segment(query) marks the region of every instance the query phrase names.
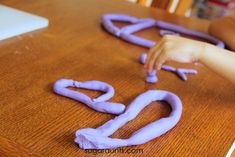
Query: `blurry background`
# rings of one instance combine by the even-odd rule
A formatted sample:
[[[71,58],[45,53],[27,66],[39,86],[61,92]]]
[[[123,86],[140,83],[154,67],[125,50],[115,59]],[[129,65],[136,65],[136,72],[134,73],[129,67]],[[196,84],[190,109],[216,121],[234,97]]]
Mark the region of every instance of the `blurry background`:
[[[235,15],[235,0],[127,0],[129,1],[143,6],[150,7],[160,8],[168,11],[169,12],[187,16],[191,16],[196,17],[208,19],[213,19],[224,16],[230,16]]]

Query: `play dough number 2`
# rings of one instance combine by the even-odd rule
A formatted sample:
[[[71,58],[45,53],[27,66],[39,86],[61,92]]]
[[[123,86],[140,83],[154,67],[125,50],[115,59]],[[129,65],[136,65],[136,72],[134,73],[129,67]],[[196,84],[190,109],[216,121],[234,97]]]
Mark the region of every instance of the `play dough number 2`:
[[[96,110],[101,112],[105,112],[119,115],[99,127],[95,129],[89,128],[80,129],[76,131],[76,135],[75,142],[83,149],[108,149],[126,146],[138,145],[143,144],[153,139],[162,135],[171,129],[177,124],[180,119],[182,112],[182,105],[181,101],[178,96],[170,92],[159,90],[150,90],[143,93],[133,100],[129,106],[125,109],[124,104],[104,102],[110,99],[114,95],[114,91],[112,86],[106,83],[99,81],[92,81],[80,82],[64,79],[62,79],[57,81],[54,85],[54,91],[59,94],[76,100],[81,102]],[[130,138],[126,139],[121,139],[113,138],[109,137],[121,127],[125,125],[129,121],[133,120],[141,111],[143,109],[153,101],[165,101],[169,103],[172,109],[172,111],[168,117],[162,118],[156,121],[149,124],[135,132]],[[86,95],[66,88],[70,86],[73,87],[84,88],[93,90],[97,90],[102,91],[107,93],[95,99],[92,99]]]

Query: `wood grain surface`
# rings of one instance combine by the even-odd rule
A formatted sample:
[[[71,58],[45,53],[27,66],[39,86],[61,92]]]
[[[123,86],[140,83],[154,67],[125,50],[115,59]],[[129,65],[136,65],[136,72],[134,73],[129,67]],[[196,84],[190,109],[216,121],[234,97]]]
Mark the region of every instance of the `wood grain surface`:
[[[127,105],[138,95],[149,89],[160,89],[173,92],[179,96],[183,103],[183,115],[176,127],[164,135],[143,145],[123,148],[124,151],[129,150],[133,153],[99,153],[98,156],[166,156],[173,157],[195,156],[222,157],[227,153],[235,138],[235,88],[232,84],[201,65],[197,66],[174,63],[169,64],[179,67],[188,67],[197,69],[200,73],[195,76],[189,76],[189,80],[185,82],[181,80],[174,74],[163,71],[159,71],[159,82],[155,84],[145,83],[145,72],[137,60],[140,54],[147,49],[127,43],[105,32],[100,25],[100,17],[106,13],[125,13],[140,17],[150,17],[178,24],[194,30],[207,32],[209,21],[183,17],[167,13],[162,10],[147,8],[120,0],[18,0],[2,0],[0,3],[48,18],[50,23],[48,28],[23,35],[0,42],[0,153],[0,157],[11,156],[39,156],[62,157],[95,156],[79,148],[74,142],[74,132],[78,129],[88,127],[97,127],[115,116],[97,112],[76,101],[54,94],[52,88],[54,82],[61,78],[69,78],[80,81],[93,80],[99,80],[112,84],[116,91],[112,100]],[[171,111],[170,106],[162,102],[154,102],[143,110],[140,115],[115,133],[112,137],[128,138],[134,131],[155,120],[168,115]],[[157,41],[160,39],[157,28],[152,28],[135,34]],[[101,93],[82,90],[93,98]],[[135,153],[134,151],[142,149],[143,153]]]

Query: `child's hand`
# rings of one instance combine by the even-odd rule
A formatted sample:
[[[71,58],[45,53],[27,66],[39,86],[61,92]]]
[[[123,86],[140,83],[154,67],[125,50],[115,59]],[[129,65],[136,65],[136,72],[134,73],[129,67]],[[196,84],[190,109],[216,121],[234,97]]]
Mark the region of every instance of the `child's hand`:
[[[148,72],[151,72],[154,68],[161,69],[162,64],[165,62],[170,60],[185,63],[189,63],[198,61],[200,57],[201,53],[203,53],[207,43],[202,42],[189,39],[181,37],[169,35],[165,35],[159,42],[157,45],[150,49],[145,66],[146,69],[147,67]]]

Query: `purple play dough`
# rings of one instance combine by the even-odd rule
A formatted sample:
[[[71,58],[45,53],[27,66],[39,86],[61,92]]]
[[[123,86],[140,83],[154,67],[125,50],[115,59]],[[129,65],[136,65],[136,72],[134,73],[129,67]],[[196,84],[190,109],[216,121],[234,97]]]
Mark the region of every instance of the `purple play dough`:
[[[193,69],[187,69],[179,68],[175,68],[171,66],[166,65],[162,65],[161,68],[162,69],[168,71],[170,71],[176,73],[182,80],[186,81],[187,79],[186,73],[187,74],[197,74],[197,71]],[[148,74],[146,78],[146,82],[153,83],[157,82],[158,81],[157,76],[157,72],[158,71],[154,70],[149,74]],[[142,64],[145,64],[147,58],[147,54],[145,51],[144,54],[143,52],[139,58],[139,62]]]
[[[175,72],[177,69],[171,66],[166,65],[162,65],[161,69],[168,71]]]
[[[168,131],[172,129],[179,121],[182,113],[182,104],[180,99],[174,94],[166,91],[156,90],[150,90],[138,96],[127,108],[124,113],[107,122],[101,126],[95,129],[89,128],[80,129],[76,131],[76,137],[75,142],[78,144],[80,148],[85,149],[108,149],[126,146],[138,145],[143,144],[160,136],[164,134]],[[171,105],[172,111],[169,117],[165,117],[158,120],[149,124],[142,128],[132,134],[130,138],[126,139],[111,138],[110,136],[120,128],[130,121],[134,119],[141,111],[144,108],[148,105],[154,101],[166,101]]]
[[[150,48],[156,44],[155,42],[147,39],[144,39],[131,34],[144,29],[152,27],[159,27],[165,29],[161,31],[160,32],[161,35],[168,34],[172,34],[176,35],[179,33],[201,38],[206,40],[217,45],[218,47],[223,48],[225,47],[224,43],[218,39],[205,33],[200,32],[187,29],[183,27],[178,25],[165,22],[156,20],[149,18],[144,18],[144,19],[132,17],[125,14],[104,14],[102,18],[102,23],[106,30],[112,34],[121,38],[131,43],[139,45],[145,47]],[[116,21],[129,22],[133,24],[122,28],[119,28],[113,25],[112,21]]]
[[[130,34],[131,34],[138,31],[143,30],[143,29],[151,27],[155,25],[155,20],[154,20],[150,18],[147,18],[143,19],[139,19],[139,22],[141,22],[133,25],[129,25],[122,28],[121,29],[121,33]]]
[[[186,81],[187,79],[186,73],[187,74],[197,74],[197,70],[191,69],[177,68],[177,69],[173,67],[165,65],[164,65],[160,68],[164,70],[173,72],[177,74],[182,80]]]
[[[150,47],[154,46],[156,43],[156,42],[145,39],[131,34],[133,33],[146,28],[153,27],[155,24],[155,20],[151,19],[144,19],[146,20],[141,23],[139,23],[134,25],[126,26],[121,29],[120,37],[125,40],[137,45]]]
[[[139,58],[139,62],[142,64],[146,64],[145,63],[147,59],[147,53],[145,52],[141,54]]]
[[[114,25],[113,25],[112,21],[114,21],[129,22],[135,24],[136,22],[138,26],[138,23],[146,22],[145,21],[149,19],[145,18],[147,19],[140,19],[126,15],[127,14],[106,14],[102,16],[102,22],[105,29],[112,34],[114,34],[116,36],[120,36],[121,30],[121,29],[117,27]],[[128,31],[128,27],[125,27],[126,31]],[[135,29],[134,27],[133,29]]]
[[[157,75],[157,71],[155,68],[151,73],[147,75],[146,80],[146,82],[152,83],[156,83],[158,80]]]
[[[177,72],[178,76],[180,76],[185,82],[187,79],[186,73],[187,74],[197,74],[197,71],[193,69],[188,69],[178,68],[176,72]]]
[[[194,31],[193,31],[189,29],[187,29],[181,26],[165,22],[161,21],[156,21],[156,26],[162,28],[172,31],[179,33],[185,34],[191,36],[196,37],[207,40],[208,41],[218,46],[218,47],[223,48],[225,47],[224,42],[223,42],[220,40],[214,37],[202,32]]]
[[[116,114],[122,114],[125,109],[125,105],[118,103],[108,102],[104,102],[106,101],[113,97],[114,93],[114,90],[112,86],[106,83],[100,81],[92,80],[94,81],[79,82],[69,79],[61,79],[57,81],[56,81],[54,85],[54,92],[60,95],[71,98],[78,101],[83,103],[92,108],[98,111],[107,113]],[[87,89],[92,90],[96,90],[101,91],[106,93],[102,95],[95,99],[92,99],[83,93],[68,89],[67,87],[73,87]]]
[[[157,74],[157,70],[153,70],[151,73],[146,76],[146,80],[144,81],[151,83],[156,83],[158,81]],[[141,64],[145,64],[145,62],[147,58],[147,53],[142,53],[142,54],[139,59],[139,60]]]
[[[162,36],[167,35],[171,35],[180,36],[180,34],[169,30],[163,30],[163,29],[159,31],[159,34]]]
[[[107,31],[111,32],[110,33],[115,35],[118,36],[120,35],[120,29],[117,27],[113,25],[112,21],[119,21],[126,22],[135,23],[139,20],[137,18],[128,16],[124,14],[106,14],[102,16],[102,21],[103,25]]]

